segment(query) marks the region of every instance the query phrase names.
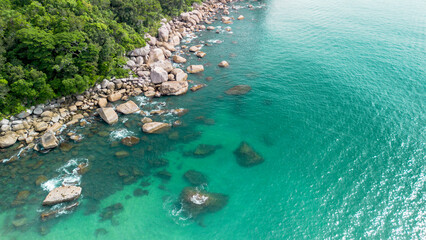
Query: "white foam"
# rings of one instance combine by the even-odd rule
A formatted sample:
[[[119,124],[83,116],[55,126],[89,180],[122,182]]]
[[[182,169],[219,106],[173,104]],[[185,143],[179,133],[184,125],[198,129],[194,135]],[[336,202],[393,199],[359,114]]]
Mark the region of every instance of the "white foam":
[[[123,128],[121,129],[119,129],[114,131],[110,133],[110,139],[113,140],[120,140],[125,137],[134,135],[134,132],[127,130],[129,129]]]
[[[49,180],[42,184],[41,185],[42,189],[46,191],[51,191],[55,188],[63,185],[65,186],[76,185],[80,185],[81,181],[81,176],[78,172],[79,168],[78,166],[81,165],[85,165],[87,166],[89,164],[88,159],[84,158],[75,158],[77,159],[72,159],[70,160],[64,165],[56,170],[59,174],[58,176]]]
[[[190,200],[194,203],[198,205],[204,204],[208,199],[208,197],[204,195],[198,193],[194,195],[193,195]]]

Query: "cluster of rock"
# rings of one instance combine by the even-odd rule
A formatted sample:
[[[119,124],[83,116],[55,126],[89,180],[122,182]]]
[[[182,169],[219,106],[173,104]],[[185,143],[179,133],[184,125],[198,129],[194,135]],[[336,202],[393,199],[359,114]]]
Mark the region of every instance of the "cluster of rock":
[[[32,107],[11,118],[0,121],[0,148],[6,148],[14,145],[17,141],[21,142],[20,148],[28,144],[30,148],[40,149],[36,143],[41,142],[41,146],[46,150],[58,146],[59,142],[55,135],[64,125],[83,124],[86,122],[80,120],[93,114],[95,110],[108,123],[112,124],[118,120],[115,112],[108,103],[120,100],[126,100],[131,96],[143,94],[147,97],[159,97],[163,95],[181,95],[187,93],[189,85],[187,80],[188,74],[182,69],[173,67],[172,61],[179,64],[187,62],[184,57],[179,56],[183,51],[178,52],[176,48],[183,38],[197,31],[205,30],[206,26],[201,23],[209,25],[218,17],[214,16],[220,11],[225,15],[229,15],[229,8],[227,4],[233,0],[208,0],[201,4],[194,3],[193,11],[184,13],[169,22],[164,18],[158,31],[158,38],[148,35],[144,36],[149,40],[145,47],[136,49],[128,53],[129,58],[124,68],[131,70],[128,78],[104,80],[82,94],[65,97]],[[124,114],[128,114],[136,109],[132,103],[127,103],[116,110]],[[191,65],[186,69],[188,73],[198,73],[204,71],[204,65]],[[190,50],[194,52],[200,57],[204,57],[206,53],[200,52],[201,46],[193,46]],[[232,19],[224,16],[221,20],[226,23]],[[193,91],[200,89],[204,85],[194,86]],[[223,62],[219,65],[226,68],[229,64]],[[74,140],[78,140],[78,136],[70,137]]]

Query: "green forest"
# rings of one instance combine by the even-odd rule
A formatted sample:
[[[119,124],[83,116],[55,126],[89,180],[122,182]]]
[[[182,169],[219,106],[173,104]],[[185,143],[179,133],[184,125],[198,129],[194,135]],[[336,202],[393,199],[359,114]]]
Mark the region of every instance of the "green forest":
[[[0,118],[18,113],[27,107],[57,97],[82,92],[104,78],[125,76],[128,72],[121,67],[125,64],[125,53],[136,48],[145,46],[144,33],[155,33],[163,17],[169,19],[183,11],[188,11],[193,2],[199,2],[199,0],[38,0],[0,0]]]

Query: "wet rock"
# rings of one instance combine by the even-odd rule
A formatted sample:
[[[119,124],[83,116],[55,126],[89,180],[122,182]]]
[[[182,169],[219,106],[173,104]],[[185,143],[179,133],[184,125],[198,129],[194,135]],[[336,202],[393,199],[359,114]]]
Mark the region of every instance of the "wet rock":
[[[206,53],[201,51],[197,52],[196,56],[200,58],[202,58],[206,56]]]
[[[183,178],[191,184],[195,186],[204,185],[208,183],[208,179],[207,178],[203,173],[193,170],[188,170],[183,176]]]
[[[143,123],[149,123],[153,121],[151,118],[145,117],[140,121]]]
[[[119,169],[121,170],[117,170],[119,171],[117,172],[120,177],[125,177],[129,176],[129,172],[128,171],[124,169]]]
[[[56,216],[57,214],[65,211],[69,211],[79,206],[79,202],[77,202],[72,204],[71,204],[62,208],[61,208],[54,210],[42,213],[40,216],[43,221],[45,221]]]
[[[59,142],[55,135],[52,131],[49,130],[45,132],[45,133],[41,138],[42,145],[44,149],[50,149],[54,148],[58,146]]]
[[[171,126],[171,125],[167,123],[157,122],[153,122],[149,123],[145,123],[142,128],[144,133],[161,133],[168,130]]]
[[[118,105],[116,109],[119,112],[123,114],[129,114],[134,113],[138,111],[139,111],[139,107],[132,101],[130,100],[125,103]]]
[[[227,204],[228,200],[228,196],[223,194],[217,193],[211,193],[203,191],[199,191],[196,187],[187,187],[183,189],[180,195],[180,201],[182,205],[182,208],[187,215],[196,218],[202,214],[218,211],[222,209]]]
[[[145,190],[138,188],[133,191],[133,196],[137,197],[147,195],[149,194],[149,191],[147,190]]]
[[[161,94],[164,95],[181,95],[186,93],[188,89],[188,82],[186,81],[171,81],[167,82],[163,82],[161,85]]]
[[[167,71],[162,68],[158,67],[152,69],[150,75],[152,83],[157,84],[164,83],[162,82],[167,82],[168,78],[168,74]]]
[[[191,46],[189,49],[190,52],[195,52],[200,51],[201,47],[197,46]]]
[[[119,151],[115,153],[115,156],[118,158],[123,158],[129,156],[129,152],[125,151]]]
[[[110,124],[110,125],[115,123],[118,122],[118,116],[116,112],[115,112],[113,108],[98,108],[97,111],[102,119],[107,123]]]
[[[188,65],[187,71],[190,73],[194,73],[192,74],[202,72],[204,71],[204,66],[202,65],[191,65],[189,67]]]
[[[259,164],[265,161],[264,160],[257,152],[254,151],[254,150],[248,143],[243,141],[240,145],[234,152],[235,155],[237,159],[237,163],[241,166],[246,167],[251,167]]]
[[[241,15],[236,19],[241,20],[245,19],[244,18],[244,17],[245,16]]]
[[[207,30],[214,30],[216,28],[213,26],[209,26],[208,25]]]
[[[135,145],[139,143],[140,142],[140,138],[133,136],[130,136],[126,137],[121,140],[122,144],[130,147]]]
[[[180,56],[176,55],[173,56],[173,61],[176,63],[186,63],[187,61],[188,60]]]
[[[198,85],[193,85],[195,86],[191,87],[191,91],[195,92],[196,91],[197,91],[206,86],[205,84],[196,84]]]
[[[62,186],[54,189],[49,193],[43,202],[43,205],[54,205],[59,203],[71,201],[76,199],[80,197],[82,191],[81,187],[73,186]]]
[[[228,67],[229,67],[229,63],[227,61],[223,61],[219,63],[218,66],[221,67],[225,67],[223,68]]]
[[[41,175],[38,177],[37,178],[35,182],[36,185],[39,186],[43,183],[49,180],[48,179],[46,176],[43,175]]]
[[[227,90],[225,93],[229,95],[243,95],[247,93],[251,90],[251,87],[248,85],[237,85]]]
[[[22,227],[23,226],[27,224],[27,218],[23,217],[22,218],[16,219],[12,221],[12,225],[16,228]]]
[[[65,142],[64,142],[60,144],[60,150],[64,152],[66,152],[70,151],[73,147],[73,145],[69,143]]]
[[[214,153],[219,147],[219,146],[204,144],[199,144],[195,150],[193,154],[197,157],[205,157]]]
[[[0,148],[6,148],[11,146],[16,143],[17,139],[18,139],[18,135],[17,134],[13,132],[10,132],[4,136],[0,137]]]
[[[166,180],[170,180],[172,176],[172,174],[166,170],[162,170],[162,171],[157,172],[156,176],[160,178],[161,179]]]

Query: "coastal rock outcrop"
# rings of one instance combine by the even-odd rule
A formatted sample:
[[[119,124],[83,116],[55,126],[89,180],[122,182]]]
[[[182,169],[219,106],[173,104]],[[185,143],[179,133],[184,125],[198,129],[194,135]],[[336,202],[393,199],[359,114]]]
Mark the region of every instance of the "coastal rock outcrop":
[[[163,82],[161,85],[161,94],[164,95],[180,95],[185,94],[188,90],[188,82],[186,81],[170,81],[166,82]]]
[[[139,111],[139,107],[132,101],[131,100],[127,102],[119,105],[116,108],[117,111],[123,114],[129,114],[134,113],[138,111]]]
[[[235,155],[237,159],[237,163],[241,166],[246,167],[251,167],[255,165],[257,165],[263,162],[264,162],[264,158],[261,156],[256,152],[254,150],[247,142],[243,141],[239,146],[234,152]]]
[[[72,201],[80,197],[82,189],[81,187],[73,186],[62,186],[54,189],[47,195],[43,202],[43,205],[54,205],[59,203]]]
[[[206,213],[218,211],[226,205],[228,201],[228,196],[223,194],[217,193],[211,193],[203,191],[199,191],[196,187],[187,187],[182,190],[180,197],[180,201],[182,205],[182,208],[187,215],[196,218],[200,215]]]
[[[102,119],[107,123],[110,124],[110,125],[115,123],[118,122],[118,116],[116,112],[115,112],[113,108],[98,108],[97,111]]]
[[[237,85],[227,90],[225,93],[229,95],[243,95],[247,93],[251,90],[251,87],[248,85]]]
[[[187,67],[187,71],[190,73],[196,73],[203,72],[204,70],[204,66],[202,65],[191,65]]]
[[[160,133],[169,129],[171,126],[170,124],[161,122],[151,122],[149,123],[145,123],[142,127],[143,132],[148,133]]]

